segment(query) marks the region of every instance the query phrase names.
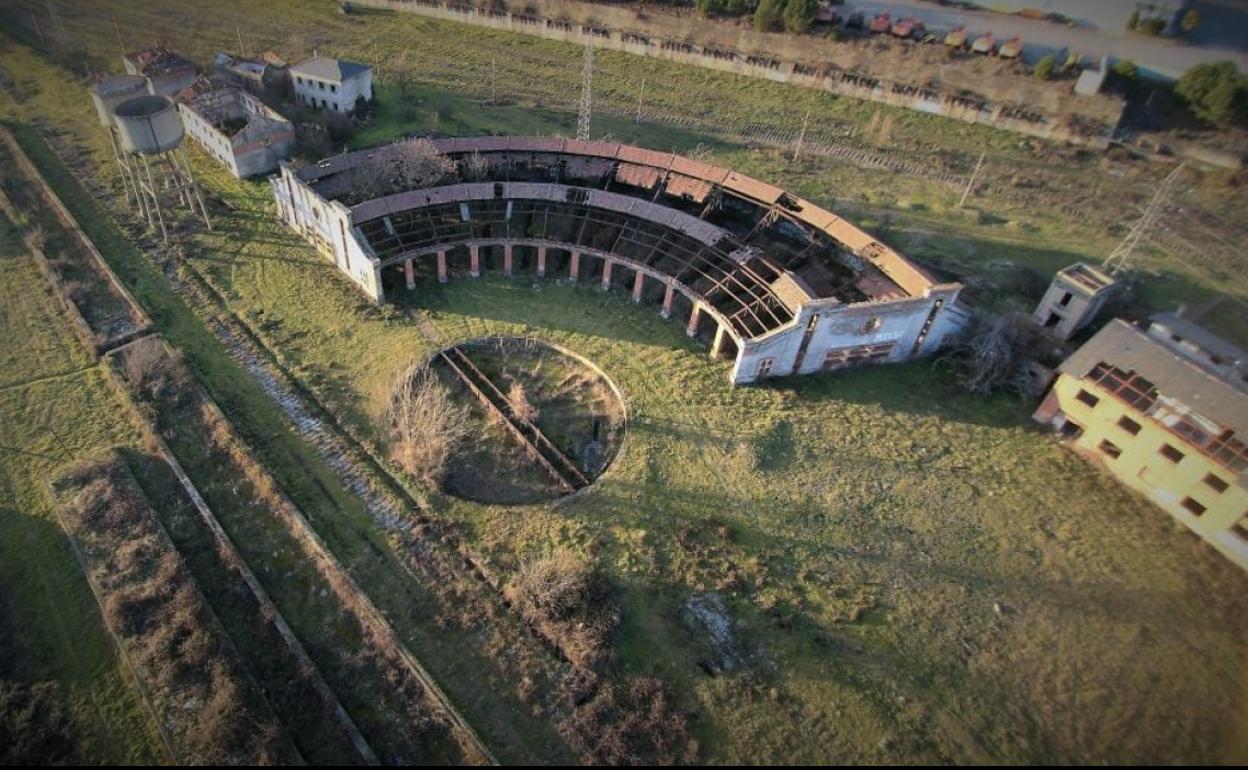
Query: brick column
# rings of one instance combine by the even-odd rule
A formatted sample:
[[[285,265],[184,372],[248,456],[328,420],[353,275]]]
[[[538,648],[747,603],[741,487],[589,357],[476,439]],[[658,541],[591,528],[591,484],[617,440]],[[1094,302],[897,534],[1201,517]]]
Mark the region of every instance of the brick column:
[[[577,280],[579,275],[579,269],[580,253],[577,251],[571,251],[570,272],[570,276],[573,281]]]
[[[674,288],[672,284],[668,283],[666,287],[661,314],[664,319],[670,319],[672,313],[671,308],[674,295]]]
[[[438,279],[439,283],[447,283],[447,267],[446,250],[439,250],[437,253],[437,263]]]
[[[641,301],[644,282],[644,274],[640,270],[636,271],[632,293],[632,301],[635,303],[640,303]]]
[[[404,261],[404,267],[406,283],[406,288],[410,290],[414,289],[415,285],[413,265],[413,260],[409,258]]]
[[[725,336],[725,326],[718,323],[713,343],[712,343],[710,354],[712,360],[720,360],[723,356],[723,344]]]
[[[537,275],[541,277],[545,276],[546,270],[546,246],[539,246],[537,253]]]
[[[601,283],[601,289],[605,291],[610,288],[611,280],[611,274],[614,263],[614,261],[608,258],[604,260],[603,273]]]
[[[687,328],[687,335],[690,337],[696,337],[699,325],[701,313],[701,303],[695,300]]]
[[[504,274],[511,277],[513,270],[513,246],[507,243],[504,247]]]
[[[475,278],[480,276],[479,246],[475,245],[471,245],[469,248],[470,252],[470,258],[471,262],[470,269],[470,275]]]

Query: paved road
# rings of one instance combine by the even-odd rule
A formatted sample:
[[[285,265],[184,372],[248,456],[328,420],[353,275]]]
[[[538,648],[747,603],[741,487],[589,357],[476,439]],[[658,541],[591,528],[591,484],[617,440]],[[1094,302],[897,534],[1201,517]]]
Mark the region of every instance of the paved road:
[[[1074,27],[998,13],[943,8],[921,0],[846,0],[840,11],[844,16],[859,10],[870,16],[885,11],[891,13],[894,19],[912,16],[924,22],[929,28],[942,31],[965,25],[972,36],[992,31],[1000,40],[1019,35],[1025,43],[1025,58],[1031,62],[1046,54],[1068,49],[1081,55],[1097,58],[1105,52],[1112,58],[1130,59],[1144,71],[1173,79],[1190,67],[1200,63],[1229,60],[1236,62],[1242,72],[1248,72],[1248,52],[1242,49],[1248,41],[1235,33],[1248,27],[1248,4],[1224,0],[1201,0],[1195,4],[1204,18],[1201,27],[1209,26],[1200,39],[1205,45],[1182,45],[1168,39],[1148,38],[1106,28]],[[1238,44],[1239,50],[1229,47]]]

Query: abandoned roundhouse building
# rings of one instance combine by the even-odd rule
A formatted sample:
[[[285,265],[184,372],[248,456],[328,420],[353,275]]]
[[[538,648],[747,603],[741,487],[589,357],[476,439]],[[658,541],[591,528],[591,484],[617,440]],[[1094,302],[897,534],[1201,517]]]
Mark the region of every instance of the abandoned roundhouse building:
[[[537,137],[479,137],[433,140],[433,144],[457,169],[421,190],[375,183],[388,178],[407,142],[335,156],[299,169],[286,162],[271,182],[281,217],[330,259],[376,302],[384,302],[386,290],[413,289],[418,275],[444,281],[452,274],[480,275],[483,268],[592,281],[629,292],[634,302],[654,301],[666,317],[679,316],[691,337],[707,336],[713,358],[733,358],[732,383],[747,383],[773,376],[804,374],[863,364],[901,361],[931,353],[969,321],[969,312],[957,302],[961,284],[943,282],[839,216],[770,184],[681,156],[613,143]]]
[[[288,157],[295,142],[294,125],[225,75],[218,73],[200,78],[177,94],[178,109],[186,132],[236,177],[243,178],[272,171],[277,168],[280,161]]]

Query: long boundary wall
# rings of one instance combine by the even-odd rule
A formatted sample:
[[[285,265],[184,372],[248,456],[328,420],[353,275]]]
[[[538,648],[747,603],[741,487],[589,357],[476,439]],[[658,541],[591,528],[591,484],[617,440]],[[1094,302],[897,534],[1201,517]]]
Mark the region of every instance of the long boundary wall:
[[[582,45],[591,41],[594,46],[803,86],[864,100],[879,102],[1037,137],[1106,149],[1122,115],[1125,102],[1105,95],[1074,95],[1073,84],[1050,83],[1011,74],[985,74],[976,67],[901,61],[882,55],[869,55],[815,36],[765,32],[700,17],[647,12],[638,8],[591,4],[568,0],[530,0],[521,12],[504,11],[500,4],[485,9],[461,0],[352,0],[357,5],[414,14]],[[889,70],[911,74],[913,81],[889,76]]]

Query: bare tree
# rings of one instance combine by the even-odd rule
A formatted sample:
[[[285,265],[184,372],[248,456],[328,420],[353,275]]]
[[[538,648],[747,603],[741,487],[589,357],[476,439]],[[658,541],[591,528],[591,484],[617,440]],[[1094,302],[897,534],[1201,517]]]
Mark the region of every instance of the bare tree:
[[[429,139],[421,137],[398,142],[378,149],[371,161],[351,167],[345,174],[348,188],[344,196],[355,202],[367,201],[394,193],[439,185],[455,172],[455,165],[448,157],[439,151]]]
[[[969,392],[985,395],[997,390],[1008,390],[1028,394],[1031,389],[1028,366],[1042,337],[1029,317],[1017,314],[987,317],[979,321],[964,341],[954,352],[960,370],[958,379]]]
[[[531,423],[537,420],[539,413],[537,407],[530,402],[524,385],[518,382],[513,382],[507,394],[507,402],[514,416],[520,419]]]
[[[485,180],[488,175],[488,163],[475,149],[470,155],[464,159],[461,174],[465,182],[473,182]]]
[[[152,398],[156,398],[169,380],[169,362],[164,348],[159,338],[154,336],[147,336],[135,341],[124,348],[122,373],[125,380],[135,392],[142,393]]]
[[[404,470],[423,481],[438,483],[444,477],[447,462],[454,451],[469,434],[467,407],[454,402],[450,393],[427,366],[414,365],[404,371],[392,386],[388,402],[387,419],[391,441],[391,456]]]

